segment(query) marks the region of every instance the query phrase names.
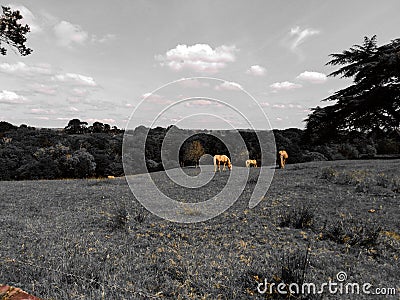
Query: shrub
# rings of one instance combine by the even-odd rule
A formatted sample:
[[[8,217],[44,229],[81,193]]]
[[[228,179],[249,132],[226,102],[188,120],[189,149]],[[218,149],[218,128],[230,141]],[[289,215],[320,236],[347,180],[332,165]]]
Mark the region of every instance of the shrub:
[[[347,220],[339,220],[332,222],[332,224],[328,226],[325,225],[320,235],[322,239],[329,240],[333,241],[339,244],[345,244],[351,246],[357,246],[361,247],[370,248],[377,245],[377,241],[381,228],[377,227],[373,224],[364,224],[360,222],[353,219]]]
[[[301,206],[303,207],[292,208],[289,210],[285,211],[281,214],[280,219],[279,226],[284,227],[292,227],[296,229],[300,229],[309,228],[311,227],[313,223],[314,213],[308,206]]]

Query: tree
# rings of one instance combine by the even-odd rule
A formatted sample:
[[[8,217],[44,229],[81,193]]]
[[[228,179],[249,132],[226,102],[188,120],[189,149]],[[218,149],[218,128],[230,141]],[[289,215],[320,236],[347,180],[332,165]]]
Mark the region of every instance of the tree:
[[[2,6],[3,13],[0,17],[0,52],[3,56],[7,54],[7,50],[4,46],[5,44],[13,48],[17,49],[19,53],[23,56],[29,55],[33,50],[25,46],[26,39],[25,35],[30,31],[30,27],[27,25],[22,25],[17,22],[23,18],[18,10],[13,11],[8,7]]]
[[[199,164],[199,161],[200,159],[205,153],[204,149],[202,145],[199,141],[196,140],[192,142],[186,150],[185,153],[184,157],[184,161],[190,161],[195,162],[196,168]]]
[[[69,133],[70,134],[77,134],[84,133],[88,124],[87,122],[83,122],[78,119],[73,119],[69,121],[68,125],[64,128],[65,132]]]
[[[10,123],[4,121],[0,121],[0,133],[3,133],[9,131],[15,130],[18,128],[15,126]]]
[[[337,101],[334,105],[322,108],[316,107],[306,120],[308,129],[317,128],[325,129],[318,135],[329,134],[332,129],[341,130],[358,130],[368,132],[378,128],[386,130],[392,130],[399,127],[400,123],[400,38],[396,39],[385,45],[377,47],[376,35],[370,38],[365,37],[363,45],[355,45],[349,49],[337,54],[330,54],[331,59],[326,65],[343,65],[339,70],[332,72],[329,76],[339,76],[343,78],[353,78],[352,85],[335,93],[322,101]]]

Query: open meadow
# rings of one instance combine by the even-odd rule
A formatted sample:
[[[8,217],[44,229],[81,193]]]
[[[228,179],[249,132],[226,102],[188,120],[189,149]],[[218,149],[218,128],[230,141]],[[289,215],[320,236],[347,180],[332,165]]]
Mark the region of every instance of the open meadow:
[[[283,170],[277,168],[271,185],[260,204],[252,209],[248,209],[248,201],[257,179],[258,169],[252,167],[246,187],[237,202],[220,216],[205,222],[190,224],[180,224],[166,221],[149,213],[134,199],[125,178],[39,181],[0,181],[0,263],[0,282],[16,286],[44,299],[277,299],[290,299],[279,292],[260,294],[257,288],[260,283],[315,283],[317,286],[329,280],[339,282],[335,275],[345,271],[347,278],[342,282],[371,283],[371,293],[378,288],[395,288],[396,296],[385,296],[389,299],[397,299],[400,292],[400,160],[355,160],[345,161],[315,162],[289,165]],[[174,197],[183,202],[196,198],[206,198],[216,193],[215,187],[225,184],[230,172],[216,173],[211,182],[198,190],[172,188],[164,172],[151,173],[153,178],[163,190],[170,190]],[[291,295],[292,299],[377,299],[384,296],[330,294],[326,288],[320,295]],[[195,174],[198,169],[186,168],[186,173]],[[247,169],[234,166],[234,171],[243,172]],[[189,210],[183,213],[197,213]]]

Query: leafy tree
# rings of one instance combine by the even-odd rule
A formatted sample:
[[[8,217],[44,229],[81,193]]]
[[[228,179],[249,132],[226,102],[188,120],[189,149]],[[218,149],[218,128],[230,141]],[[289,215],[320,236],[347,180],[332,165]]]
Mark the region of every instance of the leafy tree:
[[[9,131],[18,129],[17,128],[17,127],[9,123],[4,121],[0,121],[0,133],[3,133]]]
[[[185,153],[184,157],[184,161],[190,161],[195,162],[196,168],[199,164],[199,161],[202,155],[203,156],[205,154],[205,150],[200,142],[196,140],[192,142],[186,150]]]
[[[13,48],[17,49],[19,53],[23,56],[29,55],[33,50],[25,46],[26,39],[25,35],[30,31],[30,27],[27,25],[23,25],[18,23],[23,17],[18,10],[13,11],[8,7],[2,6],[3,13],[0,17],[0,53],[6,56],[7,50],[4,46],[5,44]]]
[[[326,65],[343,65],[340,69],[333,72],[329,76],[339,76],[343,78],[353,78],[352,85],[335,93],[323,101],[336,101],[334,105],[322,108],[316,107],[306,120],[308,133],[312,131],[318,133],[320,137],[327,134],[331,134],[335,129],[342,130],[359,130],[367,132],[379,128],[386,130],[391,130],[399,127],[400,123],[400,39],[396,39],[385,45],[377,47],[376,35],[370,38],[365,37],[363,45],[355,45],[349,49],[337,54],[330,54],[331,59]]]
[[[68,125],[64,128],[65,132],[69,133],[70,134],[81,134],[85,132],[86,130],[86,126],[89,124],[86,122],[81,121],[78,119],[73,119],[69,121]]]

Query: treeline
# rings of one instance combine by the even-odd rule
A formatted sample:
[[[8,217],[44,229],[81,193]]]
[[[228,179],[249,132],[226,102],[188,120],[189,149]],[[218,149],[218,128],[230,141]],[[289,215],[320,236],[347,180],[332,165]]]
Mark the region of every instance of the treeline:
[[[0,180],[9,180],[42,179],[75,178],[100,177],[111,175],[118,176],[123,175],[122,158],[122,143],[123,131],[95,132],[91,131],[82,124],[85,130],[78,133],[70,130],[66,126],[63,130],[49,129],[38,129],[24,125],[17,127],[5,122],[0,122]]]
[[[6,122],[0,122],[0,180],[52,179],[65,178],[79,178],[117,176],[124,175],[122,160],[122,148],[124,131],[98,122],[90,126],[74,118],[64,129],[38,129],[24,125],[18,127]],[[168,141],[172,146],[176,141],[183,141],[177,149],[164,154],[164,165],[168,168],[198,164],[203,154],[226,154],[231,157],[232,163],[237,166],[244,166],[245,157],[262,160],[258,136],[255,132],[244,130],[238,132],[245,142],[245,151],[237,146],[237,133],[229,131],[202,131],[186,130],[175,127],[148,129],[142,126],[130,133],[136,139],[145,138],[145,152],[142,156],[138,145],[133,139],[133,147],[138,147],[138,151],[130,153],[129,162],[135,163],[145,157],[146,163],[145,168],[137,168],[136,172],[156,171],[163,170],[161,150],[166,136],[173,131]],[[273,131],[277,150],[283,148],[289,153],[288,163],[298,163],[312,161],[369,158],[385,155],[400,155],[400,135],[398,131],[372,131],[368,133],[344,131],[330,140],[326,136],[323,141],[306,130],[292,128],[290,129]],[[229,153],[228,148],[234,150]]]

